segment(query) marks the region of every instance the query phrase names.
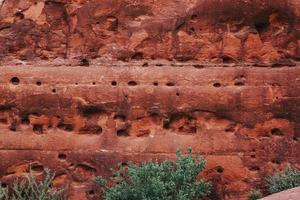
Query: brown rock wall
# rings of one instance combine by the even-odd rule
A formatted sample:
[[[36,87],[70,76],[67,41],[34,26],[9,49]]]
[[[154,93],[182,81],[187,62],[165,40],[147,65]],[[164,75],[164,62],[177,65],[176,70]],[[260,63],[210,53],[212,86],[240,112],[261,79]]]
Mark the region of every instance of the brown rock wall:
[[[0,13],[0,40],[1,44],[0,51],[3,62],[9,61],[13,58],[24,60],[42,59],[47,60],[52,60],[56,58],[67,58],[75,61],[81,58],[105,58],[118,60],[161,59],[185,61],[190,60],[197,60],[203,62],[227,63],[236,62],[248,62],[267,65],[274,64],[285,65],[290,64],[299,59],[299,2],[295,0],[253,0],[249,1],[243,0],[234,1],[230,0],[194,0],[174,1],[170,0],[160,1],[141,0],[137,1],[110,0],[96,1],[82,0],[78,1],[66,0],[27,1],[19,0],[6,0],[2,2]]]
[[[208,162],[207,169],[204,175],[215,183],[216,195],[211,199],[245,199],[251,188],[257,187],[267,174],[271,174],[276,169],[282,169],[289,163],[299,168],[300,159],[299,155],[300,91],[299,83],[300,71],[298,67],[267,68],[251,67],[203,67],[188,65],[184,67],[168,66],[154,66],[142,67],[142,62],[134,67],[107,67],[103,66],[83,67],[62,67],[12,66],[1,67],[0,86],[1,97],[0,102],[0,175],[5,183],[28,170],[28,165],[31,161],[38,175],[45,166],[58,172],[55,184],[67,184],[71,188],[69,192],[79,193],[87,198],[92,198],[94,188],[92,179],[96,175],[109,175],[109,168],[117,166],[117,162],[139,161],[158,158],[156,159],[174,158],[176,149],[180,146],[183,150],[191,146],[195,152],[203,154]]]
[[[300,168],[299,146],[300,130],[300,70],[299,66],[300,46],[300,4],[298,0],[144,0],[36,0],[0,0],[0,180],[6,184],[28,171],[30,162],[35,175],[40,176],[45,167],[56,171],[55,186],[67,185],[70,199],[95,199],[98,193],[92,181],[95,175],[110,176],[110,167],[116,167],[119,162],[126,164],[129,160],[140,162],[144,160],[174,158],[176,149],[180,147],[184,150],[191,145],[195,153],[202,153],[208,161],[204,176],[214,183],[214,194],[211,199],[245,200],[250,189],[262,188],[264,178],[278,169],[283,169],[288,163]]]

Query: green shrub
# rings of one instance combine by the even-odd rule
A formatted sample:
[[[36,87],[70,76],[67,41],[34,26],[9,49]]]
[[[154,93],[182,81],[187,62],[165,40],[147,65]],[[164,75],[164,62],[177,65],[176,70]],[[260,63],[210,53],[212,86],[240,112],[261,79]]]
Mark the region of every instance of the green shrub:
[[[257,200],[261,198],[262,198],[262,196],[261,192],[254,190],[250,192],[248,196],[248,200]]]
[[[106,180],[100,177],[96,177],[96,183],[102,187],[104,187],[104,198],[107,200],[197,200],[210,194],[211,184],[202,179],[198,181],[196,178],[199,173],[205,169],[205,160],[198,156],[195,159],[192,155],[192,150],[189,148],[188,155],[182,156],[181,151],[177,150],[177,160],[174,162],[169,160],[160,164],[157,162],[148,162],[144,163],[139,166],[131,163],[126,167],[121,167],[121,172],[115,171],[113,180],[119,182],[111,187],[107,187]]]
[[[268,178],[267,179],[267,184],[266,184],[268,192],[271,194],[279,192],[292,188],[300,186],[300,171],[294,169],[290,166],[288,166],[285,170],[276,174],[275,175]]]
[[[31,172],[27,175],[26,175],[24,179],[19,179],[14,182],[11,188],[11,189],[0,187],[0,200],[62,200],[63,198],[63,190],[61,189],[57,189],[51,188],[51,184],[53,180],[54,176],[55,175],[51,175],[50,171],[47,169],[45,169],[46,176],[45,177],[42,181],[38,182],[34,176],[33,176]]]

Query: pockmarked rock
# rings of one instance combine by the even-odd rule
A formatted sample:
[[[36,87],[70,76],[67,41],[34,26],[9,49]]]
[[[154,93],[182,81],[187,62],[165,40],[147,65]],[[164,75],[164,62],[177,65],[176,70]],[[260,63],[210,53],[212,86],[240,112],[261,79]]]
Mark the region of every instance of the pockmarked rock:
[[[2,1],[0,11],[0,56],[1,62],[7,62],[14,58],[28,61],[35,59],[51,60],[59,58],[77,59],[81,57],[96,58],[106,58],[125,61],[145,59],[162,59],[182,61],[195,60],[202,62],[233,63],[247,62],[268,65],[292,63],[299,60],[299,0],[265,0],[261,1],[249,0],[240,0],[236,1],[228,0],[199,0],[195,1],[185,0],[179,2],[170,0],[163,1],[156,1],[142,0],[133,2],[129,0],[124,1],[114,0],[90,1],[85,0],[77,1],[73,0],[69,1],[39,1],[18,0],[16,1]]]
[[[198,175],[212,182],[213,188],[210,200],[246,200],[250,190],[264,190],[263,183],[266,177],[289,165],[300,169],[300,64],[300,41],[299,36],[300,2],[296,0],[161,0],[103,0],[99,1],[81,0],[6,0],[0,1],[0,180],[4,187],[28,173],[30,168],[36,177],[41,177],[46,167],[55,172],[53,186],[68,188],[67,195],[70,200],[99,199],[99,191],[94,182],[95,176],[111,177],[111,168],[116,168],[119,162],[125,165],[130,161],[139,163],[151,160],[163,161],[167,159],[176,159],[176,151],[179,147],[184,152],[191,146],[194,153],[203,155],[207,162],[205,171]]]

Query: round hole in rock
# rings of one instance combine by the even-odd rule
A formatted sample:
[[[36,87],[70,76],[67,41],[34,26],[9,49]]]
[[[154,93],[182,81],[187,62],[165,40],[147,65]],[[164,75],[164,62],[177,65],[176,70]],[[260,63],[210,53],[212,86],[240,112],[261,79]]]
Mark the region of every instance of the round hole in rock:
[[[218,166],[216,169],[217,172],[219,173],[223,173],[224,172],[224,168],[222,166]]]
[[[244,86],[245,84],[245,82],[241,80],[236,80],[238,81],[235,81],[234,85],[237,86]]]
[[[19,78],[18,77],[15,77],[11,78],[10,82],[14,85],[18,85],[20,82]]]
[[[213,86],[214,87],[218,88],[221,87],[221,84],[217,82],[218,83],[214,83]]]
[[[144,67],[148,67],[149,65],[147,62],[143,63],[142,67],[143,66]]]
[[[132,59],[137,60],[142,60],[144,56],[142,52],[138,52],[134,53],[134,55],[132,57]]]
[[[282,86],[278,83],[272,83],[271,85],[275,87],[279,87]]]
[[[235,131],[235,127],[227,127],[225,130],[225,132],[234,132]]]
[[[167,81],[166,86],[175,86],[175,83],[173,82],[168,82]]]
[[[165,129],[169,129],[170,127],[170,120],[171,119],[167,118],[163,120],[163,128]]]
[[[58,128],[68,132],[72,132],[74,129],[74,128],[73,124],[67,124],[61,123],[59,124],[58,124],[57,128],[58,126]]]
[[[158,86],[160,84],[157,82],[153,82],[154,87],[155,86]]]
[[[93,85],[96,85],[96,82],[92,82]]]
[[[230,63],[234,63],[236,61],[234,59],[228,56],[224,56],[223,58],[222,56],[223,63],[228,64]]]
[[[180,93],[178,92],[177,91],[176,96],[180,96]]]
[[[234,132],[236,128],[236,124],[235,123],[231,123],[225,128],[225,132]]]
[[[117,136],[122,137],[128,137],[129,135],[128,130],[126,129],[122,129],[117,131]]]
[[[68,132],[72,132],[74,129],[73,125],[69,124],[67,124],[64,129],[64,130]]]
[[[24,13],[23,15],[22,11],[19,11],[15,13],[16,14],[14,15],[20,19],[24,19]]]
[[[252,166],[248,169],[251,171],[259,171],[260,169],[260,167],[256,166]]]
[[[95,195],[95,191],[94,190],[90,190],[86,193],[89,193],[87,194],[91,196]]]
[[[38,134],[42,134],[43,132],[43,126],[40,124],[34,124],[33,127],[33,132],[37,133]]]
[[[96,129],[93,131],[97,134],[101,134],[103,131],[102,127],[98,126],[97,126],[93,129]]]
[[[83,58],[81,61],[81,66],[89,66],[89,60],[87,58]]]
[[[196,28],[192,27],[188,30],[188,34],[191,35],[195,33],[195,29]]]
[[[60,153],[59,152],[58,158],[62,160],[65,160],[67,158],[66,154]]]
[[[267,29],[269,27],[269,23],[268,16],[259,16],[258,20],[257,18],[254,24],[255,27],[258,32],[260,33]]]
[[[137,82],[133,81],[129,81],[128,84],[130,86],[136,86],[137,84]]]
[[[52,93],[56,93],[56,89],[52,89]]]
[[[0,123],[7,124],[8,123],[8,119],[4,118],[5,119],[0,119]]]
[[[42,173],[44,170],[44,166],[39,164],[34,164],[36,165],[31,166],[31,170],[34,172],[38,173]]]
[[[281,164],[281,161],[278,159],[273,159],[271,162],[274,164]]]
[[[111,84],[113,86],[117,86],[117,81],[112,81]]]
[[[284,135],[280,129],[278,128],[274,128],[271,130],[271,134],[275,136],[283,136]]]
[[[205,66],[198,64],[193,65],[194,68],[199,69],[203,69],[204,67]]]
[[[16,132],[17,130],[16,123],[15,125],[14,123],[10,125],[9,128],[11,131]]]
[[[21,124],[29,125],[30,124],[29,115],[28,113],[24,113],[22,114],[21,115]]]
[[[76,85],[78,85],[77,81],[75,84]]]
[[[36,84],[37,86],[41,86],[42,85],[41,81],[37,81]]]

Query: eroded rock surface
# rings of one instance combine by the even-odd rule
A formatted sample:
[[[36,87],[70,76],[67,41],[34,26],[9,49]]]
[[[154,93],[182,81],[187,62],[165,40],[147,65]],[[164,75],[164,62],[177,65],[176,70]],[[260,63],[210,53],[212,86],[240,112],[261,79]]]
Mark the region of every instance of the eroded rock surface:
[[[33,163],[33,170],[40,173],[46,166],[58,172],[54,185],[67,184],[76,192],[80,191],[94,194],[92,187],[94,175],[110,175],[109,169],[121,162],[125,163],[131,160],[139,162],[144,160],[174,158],[177,147],[184,149],[191,146],[195,152],[203,154],[208,161],[207,169],[203,175],[214,182],[216,190],[212,199],[245,199],[249,191],[262,182],[267,174],[272,174],[275,169],[283,169],[288,163],[299,168],[300,98],[300,67],[269,68],[247,67],[212,67],[188,65],[183,67],[169,66],[153,66],[143,67],[141,62],[139,67],[62,67],[11,66],[1,67],[0,88],[1,95],[0,102],[0,156],[0,170],[3,182],[8,182],[28,171],[29,163]]]
[[[246,62],[256,63],[260,65],[292,65],[294,60],[299,60],[299,29],[300,5],[298,0],[184,0],[180,1],[166,0],[162,1],[138,0],[103,0],[99,1],[85,0],[48,0],[44,1],[14,0],[6,0],[1,2],[0,23],[0,40],[1,44],[0,51],[2,60],[7,61],[9,56],[24,60],[30,60],[38,58],[48,60],[59,58],[77,59],[82,58],[95,58],[102,57],[117,60],[162,59],[183,61],[192,60],[217,63]]]
[[[30,165],[35,176],[41,176],[45,167],[57,172],[53,186],[68,186],[69,199],[97,199],[98,191],[93,182],[95,175],[111,176],[110,168],[129,161],[139,162],[152,159],[174,159],[178,147],[185,151],[190,145],[195,152],[204,155],[207,161],[206,171],[202,175],[214,183],[214,190],[210,200],[246,200],[250,189],[262,189],[264,178],[289,164],[300,169],[300,108],[299,27],[300,5],[298,0],[222,0],[162,0],[103,0],[99,1],[77,0],[54,0],[40,1],[18,0],[0,0],[0,174],[2,187],[28,172]]]

